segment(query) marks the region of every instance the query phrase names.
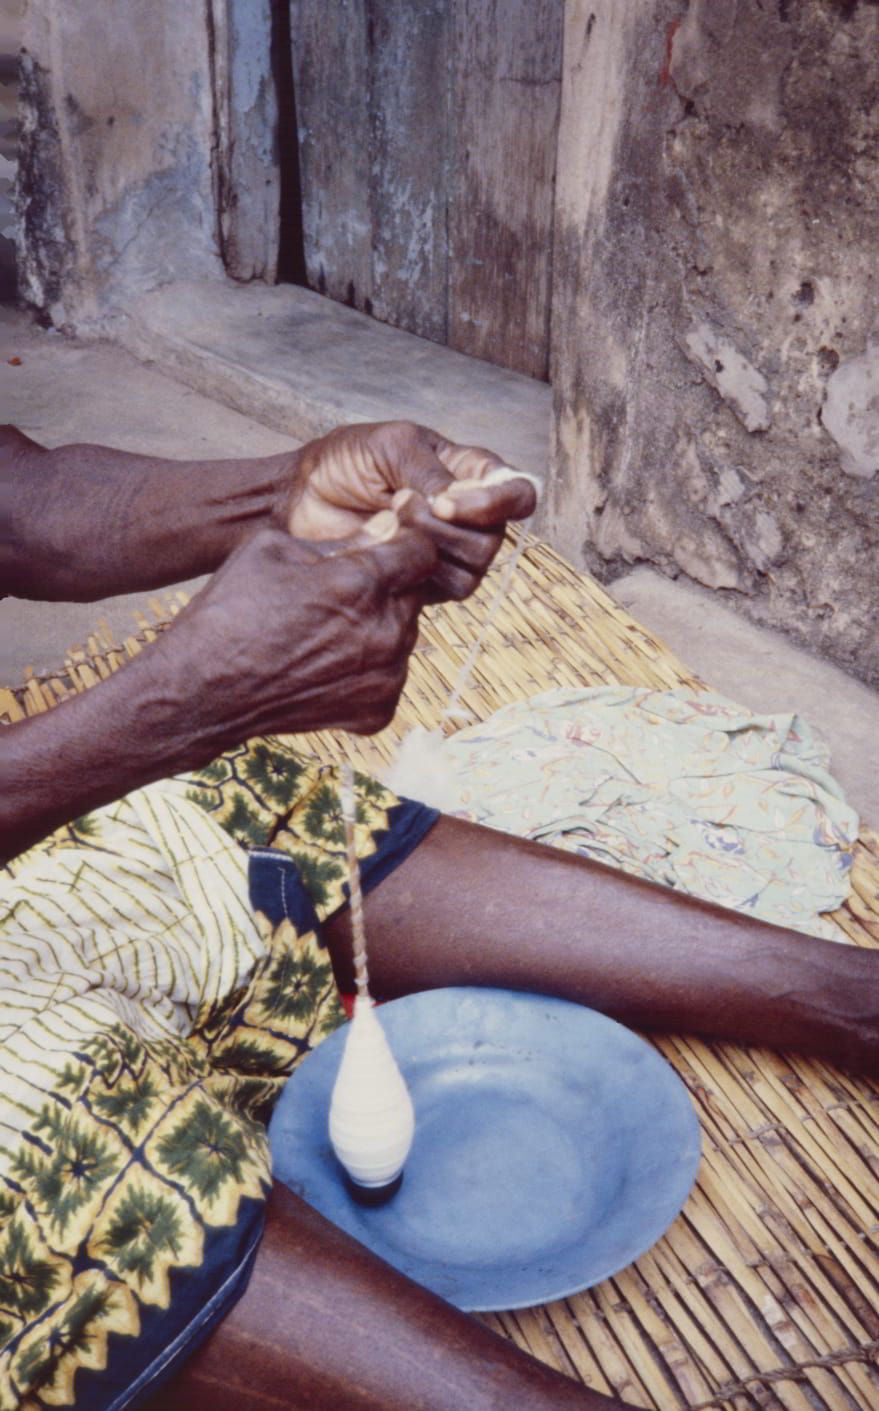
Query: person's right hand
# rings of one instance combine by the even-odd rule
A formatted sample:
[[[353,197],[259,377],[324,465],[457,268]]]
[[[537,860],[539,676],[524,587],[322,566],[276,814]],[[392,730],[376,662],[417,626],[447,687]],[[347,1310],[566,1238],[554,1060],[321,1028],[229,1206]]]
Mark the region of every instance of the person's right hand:
[[[401,522],[432,537],[439,552],[437,571],[423,593],[425,603],[464,598],[477,588],[502,543],[507,520],[529,517],[536,505],[535,485],[532,479],[504,465],[499,456],[484,448],[454,444],[433,430],[405,420],[341,426],[297,451],[290,493],[285,506],[284,526],[295,536],[311,542],[357,534],[368,517],[385,508],[394,508]]]
[[[207,757],[256,734],[342,728],[366,735],[390,722],[405,681],[408,657],[416,641],[420,585],[436,570],[437,550],[427,535],[400,527],[392,513],[385,512],[371,530],[344,544],[308,545],[278,530],[262,530],[236,550],[155,645],[164,658],[164,680],[178,672],[191,702],[190,725],[199,734]]]

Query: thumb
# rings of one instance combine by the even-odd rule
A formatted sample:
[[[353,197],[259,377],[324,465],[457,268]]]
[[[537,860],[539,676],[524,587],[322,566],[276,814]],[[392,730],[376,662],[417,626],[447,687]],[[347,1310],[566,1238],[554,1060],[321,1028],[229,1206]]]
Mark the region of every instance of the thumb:
[[[385,509],[376,513],[363,523],[356,533],[341,539],[334,540],[308,541],[308,546],[322,556],[331,557],[357,549],[367,548],[390,541],[398,535],[402,526],[396,513],[391,509]]]
[[[303,539],[296,536],[288,536],[290,542],[299,546],[305,559],[313,561],[320,558],[333,557],[349,552],[353,549],[367,548],[394,538],[401,528],[400,522],[393,510],[387,509],[378,512],[362,524],[356,533],[336,539]]]
[[[337,548],[336,554],[368,556],[373,569],[378,571],[379,579],[387,594],[398,595],[411,591],[432,577],[438,566],[439,552],[430,536],[414,528],[401,526],[394,511],[381,511],[356,535]]]

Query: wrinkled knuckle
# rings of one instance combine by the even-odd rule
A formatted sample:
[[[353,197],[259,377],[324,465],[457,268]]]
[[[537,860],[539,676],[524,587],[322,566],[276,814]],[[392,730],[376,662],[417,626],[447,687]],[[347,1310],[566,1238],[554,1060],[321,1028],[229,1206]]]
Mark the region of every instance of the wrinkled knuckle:
[[[361,556],[341,554],[332,560],[336,590],[345,600],[371,599],[375,591],[375,574],[368,562],[364,562]]]
[[[419,423],[409,419],[397,419],[387,424],[389,434],[400,448],[406,447],[432,450],[442,438],[429,428]]]
[[[385,616],[375,619],[371,636],[371,656],[376,663],[384,667],[392,665],[399,657],[402,646],[402,634],[398,625]]]
[[[405,437],[419,437],[423,432],[423,428],[417,423],[409,419],[396,419],[388,423],[389,428],[393,434]]]
[[[469,597],[478,586],[481,578],[481,574],[472,574],[459,571],[448,575],[445,584],[447,595],[452,601],[463,601]]]
[[[241,547],[241,557],[256,563],[263,563],[267,565],[285,562],[288,556],[289,537],[281,531],[271,528],[259,528]]]

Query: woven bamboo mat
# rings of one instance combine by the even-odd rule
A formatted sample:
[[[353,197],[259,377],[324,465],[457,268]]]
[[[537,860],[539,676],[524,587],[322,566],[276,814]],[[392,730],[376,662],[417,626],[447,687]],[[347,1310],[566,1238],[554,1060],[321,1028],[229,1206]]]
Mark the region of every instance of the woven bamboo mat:
[[[681,1215],[654,1248],[621,1274],[581,1294],[537,1308],[482,1319],[539,1358],[591,1386],[645,1408],[737,1411],[879,1411],[879,1083],[813,1060],[686,1038],[652,1040],[686,1083],[700,1116],[704,1143],[700,1178]],[[508,702],[553,686],[610,684],[704,686],[597,585],[531,538],[510,592],[488,632],[463,704],[479,719]],[[375,771],[391,758],[398,738],[416,724],[434,726],[494,593],[500,566],[474,598],[433,611],[424,622],[405,695],[392,726],[368,741],[346,736],[345,747],[361,767]],[[12,720],[41,711],[109,674],[150,640],[181,599],[154,602],[155,623],[142,622],[135,636],[117,645],[102,628],[54,674],[0,693],[0,717]],[[879,833],[864,828],[856,853],[851,896],[836,917],[854,945],[879,948]],[[318,752],[340,748],[330,735],[299,740]]]

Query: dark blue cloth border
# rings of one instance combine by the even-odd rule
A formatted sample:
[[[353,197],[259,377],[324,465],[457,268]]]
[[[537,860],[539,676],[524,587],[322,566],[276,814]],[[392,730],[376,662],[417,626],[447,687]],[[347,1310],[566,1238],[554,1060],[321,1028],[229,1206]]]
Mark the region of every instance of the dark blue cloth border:
[[[265,1209],[263,1202],[250,1197],[240,1198],[238,1223],[233,1227],[205,1228],[204,1263],[197,1269],[172,1269],[170,1309],[162,1310],[140,1303],[141,1331],[137,1339],[109,1333],[107,1366],[100,1371],[83,1367],[76,1372],[76,1411],[133,1411],[177,1373],[224,1318],[247,1288],[264,1227]]]
[[[298,936],[319,930],[319,920],[312,900],[304,885],[298,866],[289,855],[279,850],[255,849],[249,853],[248,878],[251,907],[266,916],[273,928],[277,926],[286,918],[290,920]]]
[[[296,863],[286,852],[270,848],[254,848],[249,854],[249,888],[252,907],[266,915],[273,927],[288,918],[299,935],[319,930],[319,922],[313,901],[307,891]],[[414,800],[402,799],[388,811],[388,828],[376,831],[373,838],[377,845],[374,854],[360,860],[361,886],[364,893],[369,892],[400,865],[418,846],[440,817],[440,811]]]
[[[360,861],[361,887],[364,893],[369,892],[400,865],[417,847],[439,819],[440,811],[417,801],[402,799],[388,813],[389,831],[374,835],[378,845],[374,854]]]

